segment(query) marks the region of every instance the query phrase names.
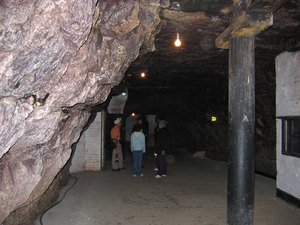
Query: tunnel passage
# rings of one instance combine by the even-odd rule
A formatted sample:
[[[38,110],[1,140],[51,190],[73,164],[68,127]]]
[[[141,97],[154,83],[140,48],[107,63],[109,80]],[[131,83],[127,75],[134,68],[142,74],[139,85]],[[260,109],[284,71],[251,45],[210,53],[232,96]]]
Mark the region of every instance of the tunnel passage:
[[[41,0],[18,3],[4,1],[0,3],[1,31],[0,56],[1,62],[0,120],[1,124],[0,141],[0,223],[9,224],[16,224],[45,207],[47,200],[55,198],[64,167],[71,155],[71,145],[76,143],[89,118],[94,106],[105,103],[112,88],[120,83],[127,88],[129,97],[124,113],[163,114],[169,115],[169,121],[173,126],[175,145],[185,146],[192,151],[197,151],[205,148],[209,157],[226,161],[227,131],[227,97],[228,51],[215,48],[214,40],[228,26],[231,13],[231,1],[214,1],[213,5],[194,1],[180,1],[180,10],[176,2],[160,1],[102,1],[90,0],[83,2],[74,1],[50,2]],[[274,176],[276,172],[275,165],[275,81],[274,60],[276,55],[283,51],[299,51],[299,1],[290,1],[274,13],[274,26],[257,36],[256,57],[256,85],[257,141],[256,154],[257,171]],[[182,40],[182,48],[173,48],[174,35],[178,31]],[[257,7],[268,7],[268,1],[254,1]],[[137,77],[144,69],[147,76],[143,81]],[[217,123],[211,123],[210,118],[216,114]],[[45,197],[38,201],[47,189],[49,198]],[[55,187],[48,189],[51,183]]]

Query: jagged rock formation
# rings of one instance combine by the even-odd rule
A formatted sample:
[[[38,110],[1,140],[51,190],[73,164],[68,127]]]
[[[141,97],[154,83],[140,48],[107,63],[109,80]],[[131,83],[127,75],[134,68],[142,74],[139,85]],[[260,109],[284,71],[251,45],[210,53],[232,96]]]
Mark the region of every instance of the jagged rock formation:
[[[90,107],[105,101],[111,89],[121,81],[124,73],[132,61],[136,59],[140,51],[146,52],[153,49],[153,40],[160,22],[159,13],[161,6],[168,4],[163,1],[155,0],[104,1],[90,0],[81,1],[73,0],[63,1],[31,0],[19,2],[5,0],[0,2],[0,125],[0,225],[13,210],[21,206],[27,205],[39,199],[68,160],[71,153],[71,145],[78,140],[81,131],[88,120]]]

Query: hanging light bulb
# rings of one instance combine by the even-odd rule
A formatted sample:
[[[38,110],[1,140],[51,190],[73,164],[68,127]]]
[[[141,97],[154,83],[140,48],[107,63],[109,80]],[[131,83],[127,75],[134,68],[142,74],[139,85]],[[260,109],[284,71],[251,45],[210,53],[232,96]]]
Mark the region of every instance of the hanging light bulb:
[[[176,47],[180,47],[181,46],[181,42],[180,37],[178,32],[177,31],[177,36],[175,42],[174,43]]]
[[[145,78],[146,76],[145,72],[143,72],[140,74],[141,78]]]
[[[178,16],[177,21],[177,32],[176,39],[174,43],[174,44],[176,47],[180,47],[181,46],[181,42],[179,32],[180,15],[179,11],[180,9],[180,3],[178,2],[176,2],[177,16]]]

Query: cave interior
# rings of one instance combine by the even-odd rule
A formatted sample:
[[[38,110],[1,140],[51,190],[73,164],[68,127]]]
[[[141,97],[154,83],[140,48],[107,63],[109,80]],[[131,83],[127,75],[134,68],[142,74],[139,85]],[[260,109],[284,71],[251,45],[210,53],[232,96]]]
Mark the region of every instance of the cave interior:
[[[97,114],[106,112],[105,143],[109,138],[109,131],[115,118],[121,116],[125,120],[133,114],[140,115],[157,115],[167,119],[173,148],[183,149],[191,154],[205,151],[205,156],[213,160],[227,161],[230,148],[228,143],[229,105],[230,98],[229,77],[230,72],[228,41],[216,39],[239,18],[244,18],[249,24],[250,30],[261,29],[254,35],[240,35],[254,38],[255,110],[254,132],[255,136],[255,171],[275,179],[278,173],[276,165],[276,127],[277,123],[276,106],[276,57],[282,53],[296,54],[300,49],[300,0],[255,0],[251,1],[211,0],[132,1],[104,1],[88,0],[85,4],[74,1],[47,4],[45,0],[27,1],[15,5],[5,0],[0,2],[0,21],[4,21],[0,27],[0,74],[1,80],[0,89],[0,141],[0,224],[22,224],[27,214],[28,220],[32,219],[56,198],[58,192],[66,177],[81,136],[86,132],[93,123]],[[111,99],[126,93],[126,103],[119,114],[111,114],[107,112]],[[177,34],[181,40],[181,47],[173,46]],[[293,116],[300,116],[299,104],[295,102],[297,106]],[[299,55],[295,61],[299,72]],[[295,88],[295,94],[299,99],[299,90]],[[299,201],[300,192],[295,194]],[[294,167],[297,172],[300,167]],[[108,155],[104,160],[109,161]]]

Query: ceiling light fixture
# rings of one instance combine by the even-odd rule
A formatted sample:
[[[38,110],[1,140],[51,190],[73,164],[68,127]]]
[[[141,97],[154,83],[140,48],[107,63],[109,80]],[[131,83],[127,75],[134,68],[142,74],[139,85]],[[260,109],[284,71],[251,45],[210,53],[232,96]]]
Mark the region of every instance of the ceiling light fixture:
[[[143,72],[139,75],[143,78],[146,76],[145,72]]]
[[[179,29],[180,17],[179,19],[180,13],[179,15],[180,3],[178,2],[176,2],[176,6],[177,14],[178,18],[177,16],[177,28],[176,39],[174,43],[174,44],[176,47],[180,47],[181,46],[181,42],[180,38]]]
[[[179,34],[179,32],[177,32],[177,37],[174,43],[176,47],[180,47],[181,46],[181,42]]]

